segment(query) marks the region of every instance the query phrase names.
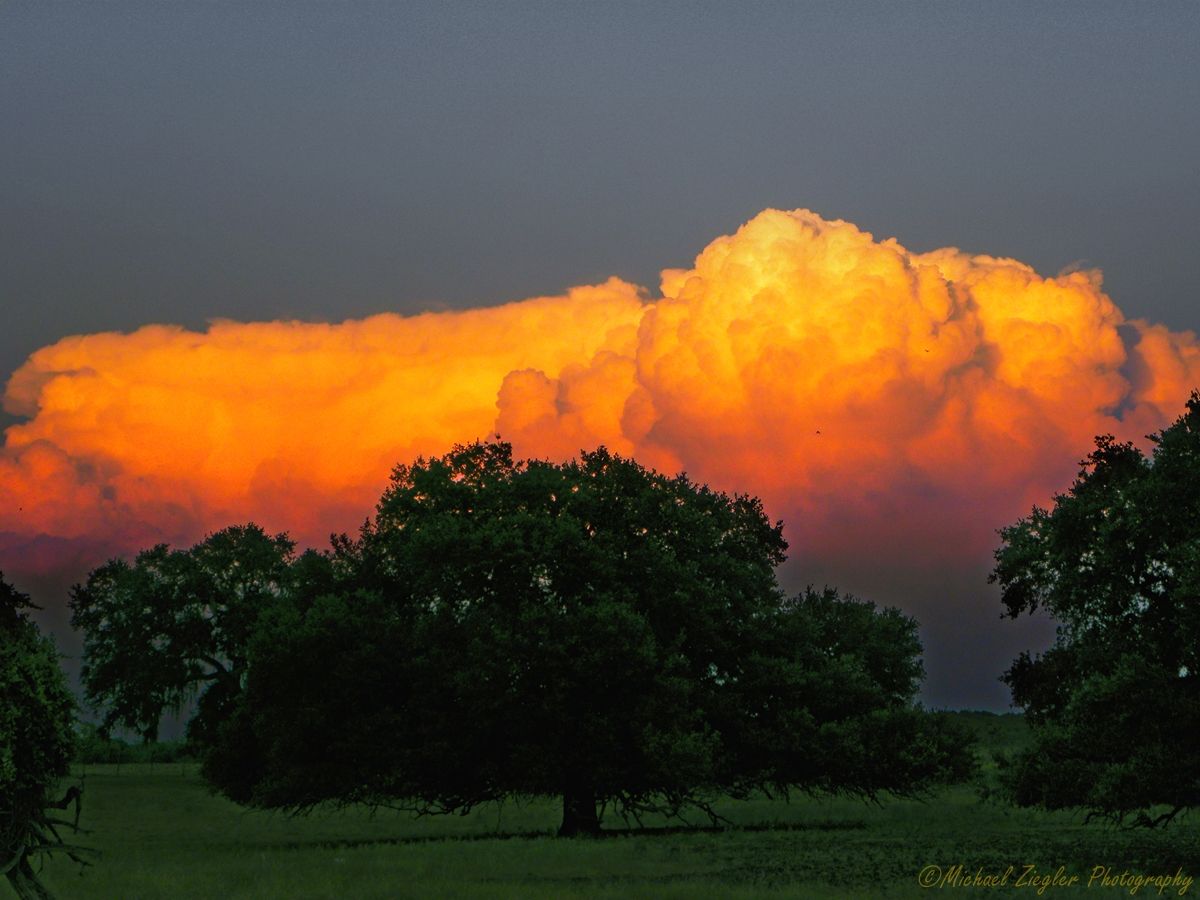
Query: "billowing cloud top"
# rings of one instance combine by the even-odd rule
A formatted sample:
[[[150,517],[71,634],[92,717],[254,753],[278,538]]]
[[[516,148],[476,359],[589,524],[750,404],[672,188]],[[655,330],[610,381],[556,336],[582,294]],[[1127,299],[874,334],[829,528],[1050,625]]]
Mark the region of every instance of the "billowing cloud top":
[[[158,540],[187,541],[227,524],[252,519],[315,544],[367,516],[394,463],[497,432],[514,443],[519,455],[563,458],[601,443],[663,470],[682,470],[717,487],[761,495],[773,516],[784,518],[799,554],[864,552],[901,557],[986,553],[997,528],[1064,486],[1097,433],[1139,438],[1177,416],[1190,389],[1200,384],[1200,348],[1194,335],[1124,318],[1092,271],[1043,278],[1023,263],[945,249],[923,254],[807,211],[767,211],[705,248],[690,269],[664,271],[660,298],[620,280],[496,307],[404,317],[389,314],[338,324],[217,322],[201,334],[168,325],[66,338],[33,354],[8,382],[4,408],[26,420],[8,429],[0,460],[0,569],[34,566],[38,542],[84,542],[107,553],[128,552]]]

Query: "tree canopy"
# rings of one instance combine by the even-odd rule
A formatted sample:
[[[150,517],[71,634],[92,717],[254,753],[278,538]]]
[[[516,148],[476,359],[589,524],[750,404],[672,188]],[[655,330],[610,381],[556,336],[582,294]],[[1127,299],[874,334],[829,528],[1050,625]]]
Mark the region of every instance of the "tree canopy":
[[[1000,584],[1007,614],[1014,618],[1044,607],[1059,623],[1055,646],[1037,657],[1022,653],[1005,675],[1015,704],[1024,708],[1037,736],[1033,746],[1014,760],[1007,773],[1007,786],[1017,803],[1051,808],[1079,808],[1116,819],[1156,824],[1200,803],[1200,643],[1200,394],[1193,393],[1183,416],[1151,439],[1154,446],[1149,458],[1131,444],[1100,436],[1068,493],[1056,496],[1051,510],[1035,508],[1029,516],[1002,530],[992,580]]]
[[[41,635],[24,610],[31,606],[28,597],[18,592],[0,576],[0,869],[20,898],[49,898],[29,860],[38,853],[61,850],[78,859],[74,849],[65,845],[46,809],[50,806],[66,807],[66,801],[52,805],[51,793],[66,774],[74,744],[75,702],[66,684],[53,643]]]
[[[163,714],[199,697],[199,713],[192,721],[198,737],[224,714],[224,707],[237,692],[245,675],[246,651],[260,612],[288,592],[292,569],[294,544],[284,535],[270,536],[255,525],[224,528],[188,550],[173,550],[162,544],[142,552],[131,562],[116,558],[91,572],[86,582],[71,591],[72,625],[85,633],[83,679],[87,700],[105,710],[103,731],[118,726],[134,730],[148,740],[155,740]]]
[[[400,805],[424,811],[452,811],[513,795],[561,796],[564,834],[595,831],[606,805],[628,815],[706,805],[714,795],[790,790],[844,792],[873,798],[881,792],[912,793],[964,773],[972,761],[963,736],[913,702],[922,672],[915,623],[904,615],[827,591],[784,597],[773,574],[786,549],[781,524],[769,522],[758,499],[715,492],[682,476],[666,477],[600,448],[566,464],[514,461],[507,443],[477,443],[396,469],[375,513],[355,539],[342,537],[293,584],[294,596],[263,611],[247,648],[244,686],[215,729],[203,769],[212,783],[242,804],[302,810],[324,802]]]

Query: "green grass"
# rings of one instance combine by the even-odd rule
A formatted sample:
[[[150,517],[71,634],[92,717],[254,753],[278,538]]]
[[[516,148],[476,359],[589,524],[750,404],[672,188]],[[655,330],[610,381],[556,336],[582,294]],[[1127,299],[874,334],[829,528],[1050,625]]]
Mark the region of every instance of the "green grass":
[[[396,812],[330,811],[299,818],[244,810],[207,792],[192,764],[86,766],[83,823],[92,833],[79,839],[102,853],[94,865],[84,870],[57,856],[46,865],[44,879],[61,899],[216,898],[336,898],[340,900],[383,898],[766,898],[922,897],[979,893],[969,889],[923,890],[916,875],[927,865],[981,867],[989,873],[1031,862],[1047,873],[1061,865],[1085,878],[1096,864],[1151,873],[1200,873],[1200,822],[1193,818],[1162,832],[1124,831],[1072,817],[1017,810],[980,802],[971,787],[954,788],[925,802],[893,801],[877,807],[845,800],[731,801],[720,807],[739,827],[720,831],[665,828],[665,822],[648,822],[649,832],[622,833],[595,840],[553,839],[559,808],[550,800],[485,807],[465,817],[414,818]],[[1130,896],[1129,888],[1091,889],[1088,896]],[[1037,891],[1012,888],[981,892],[1037,897]],[[1077,894],[1082,891],[1050,888],[1041,897]],[[1158,896],[1157,888],[1144,888],[1136,897]],[[606,828],[622,828],[621,821],[605,820]]]

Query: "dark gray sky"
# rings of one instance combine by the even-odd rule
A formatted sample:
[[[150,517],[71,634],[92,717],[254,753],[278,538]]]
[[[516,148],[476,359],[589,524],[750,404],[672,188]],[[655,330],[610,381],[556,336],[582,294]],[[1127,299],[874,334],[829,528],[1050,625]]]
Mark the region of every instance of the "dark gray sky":
[[[1200,321],[1200,4],[1024,3],[710,3],[0,4],[0,372],[6,376],[34,349],[67,334],[169,321],[198,327],[211,317],[339,320],[379,312],[489,304],[620,276],[654,288],[659,268],[687,265],[706,243],[768,206],[812,208],[922,251],[945,245],[1022,259],[1046,274],[1074,264],[1103,267],[1108,291],[1126,314],[1195,330]]]
[[[0,368],[9,371],[30,351],[67,333],[168,321],[199,325],[210,317],[339,319],[379,311],[489,303],[543,293],[617,274],[654,287],[661,267],[686,265],[705,244],[767,206],[811,208],[922,250],[944,245],[1019,258],[1047,273],[1081,260],[1105,268],[1109,290],[1126,313],[1195,328],[1200,256],[1200,5],[1075,4],[623,4],[613,3],[347,4],[0,4],[0,297],[4,310]]]

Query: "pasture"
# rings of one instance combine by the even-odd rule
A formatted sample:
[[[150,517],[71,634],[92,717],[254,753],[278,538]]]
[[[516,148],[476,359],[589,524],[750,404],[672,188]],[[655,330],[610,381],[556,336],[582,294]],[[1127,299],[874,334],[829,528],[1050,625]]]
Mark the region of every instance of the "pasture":
[[[1119,829],[1075,816],[1018,810],[981,800],[975,786],[954,786],[923,801],[891,800],[877,806],[844,799],[726,801],[718,807],[736,826],[717,831],[698,816],[692,829],[657,820],[638,830],[606,816],[607,837],[563,841],[552,836],[561,815],[558,804],[549,800],[487,806],[465,816],[416,819],[397,811],[331,810],[300,817],[244,810],[208,792],[191,763],[76,766],[86,788],[82,824],[91,832],[77,839],[100,852],[93,866],[84,869],[59,856],[47,862],[43,879],[61,900],[227,900],[419,898],[797,898],[983,896],[1038,896],[1041,883],[1017,885],[1026,864],[1041,878],[1063,868],[1081,879],[1075,888],[1046,884],[1040,896],[1179,896],[1181,887],[1086,885],[1096,866],[1110,867],[1110,875],[1200,875],[1200,829],[1194,815],[1163,831]],[[1014,870],[1003,886],[919,886],[918,875],[929,865],[948,872],[958,864],[966,875],[1002,875],[1010,865]],[[980,715],[974,725],[988,747],[1010,746],[1020,741],[1020,719]],[[1200,888],[1193,884],[1182,896],[1196,896]]]

